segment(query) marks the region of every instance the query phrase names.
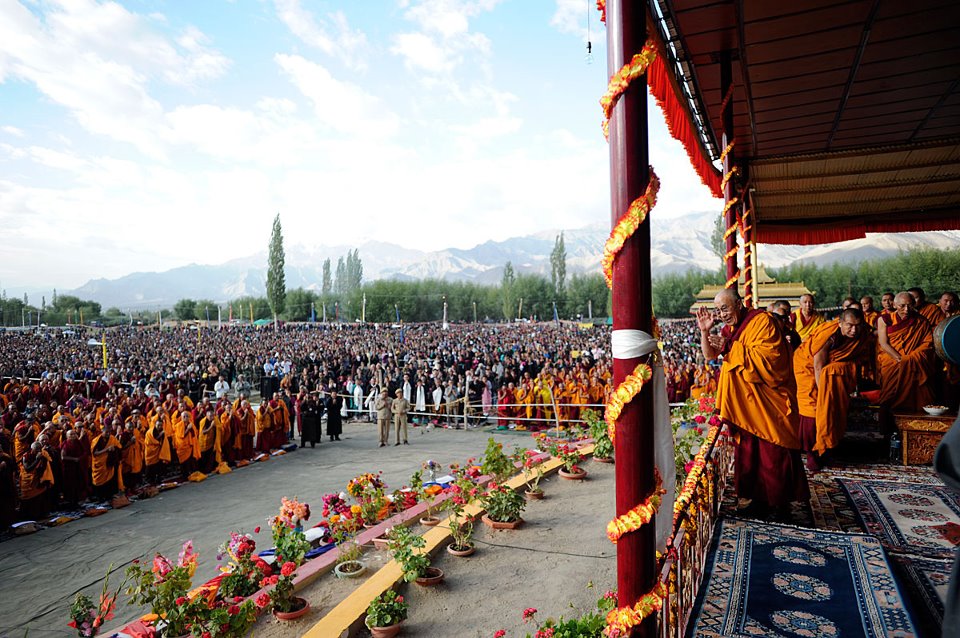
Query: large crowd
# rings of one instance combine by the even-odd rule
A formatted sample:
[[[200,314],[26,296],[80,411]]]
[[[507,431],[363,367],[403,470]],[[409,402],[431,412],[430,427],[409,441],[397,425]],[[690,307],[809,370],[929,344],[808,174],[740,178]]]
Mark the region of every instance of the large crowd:
[[[488,417],[513,428],[532,429],[580,417],[584,408],[604,404],[611,375],[608,327],[573,324],[519,324],[407,325],[399,328],[371,325],[318,324],[275,327],[129,327],[106,330],[80,329],[0,333],[0,375],[3,379],[0,422],[0,528],[22,519],[41,520],[52,508],[75,508],[86,499],[103,501],[120,492],[174,480],[181,481],[245,464],[279,449],[299,434],[301,446],[319,443],[323,424],[332,443],[339,439],[343,418],[377,419],[381,426],[381,444],[385,443],[384,421],[406,434],[407,422],[469,427]]]
[[[490,420],[502,426],[531,430],[582,418],[585,409],[604,405],[611,390],[610,328],[569,323],[448,325],[291,324],[280,327],[130,327],[102,330],[83,328],[0,334],[0,529],[23,519],[41,520],[53,509],[76,508],[86,501],[102,501],[146,486],[198,478],[265,457],[300,436],[300,447],[320,443],[324,422],[330,442],[339,440],[344,418],[377,420],[380,446],[388,444],[391,425],[396,428],[395,446],[406,442],[408,424],[465,427]],[[920,293],[884,294],[877,310],[870,297],[844,300],[842,316],[830,322],[816,310],[812,295],[805,295],[794,312],[787,301],[734,315],[741,324],[760,313],[779,346],[765,355],[788,367],[797,440],[759,433],[815,460],[836,446],[847,404],[843,398],[867,382],[879,387],[879,402],[891,410],[916,409],[933,400],[955,405],[960,373],[934,357],[931,330],[940,320],[957,312],[956,294],[946,292],[935,305]],[[740,334],[734,330],[720,341],[712,320],[663,320],[658,327],[670,403],[723,389],[723,372],[745,353],[731,346]],[[767,382],[767,375],[757,363],[744,363],[754,384]],[[829,370],[834,386],[821,385],[823,370]]]

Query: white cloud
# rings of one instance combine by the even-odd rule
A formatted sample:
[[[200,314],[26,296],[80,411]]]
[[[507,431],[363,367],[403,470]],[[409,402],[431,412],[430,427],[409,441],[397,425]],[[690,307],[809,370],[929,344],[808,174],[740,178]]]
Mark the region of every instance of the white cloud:
[[[380,99],[354,84],[338,80],[324,67],[296,55],[278,54],[273,58],[295,86],[312,102],[316,116],[327,127],[338,132],[360,138],[388,137],[394,134],[399,126],[399,118],[384,105]]]
[[[483,59],[490,55],[490,41],[483,33],[470,32],[470,19],[491,10],[498,4],[500,0],[482,0],[475,2],[460,0],[433,0],[401,5],[407,8],[403,16],[418,27],[420,31],[397,34],[390,51],[402,57],[408,69],[433,74],[449,74],[466,61],[468,55],[475,54]]]
[[[16,137],[21,138],[25,135],[23,130],[17,127],[9,125],[4,126],[0,127],[0,131],[12,136]]]
[[[66,108],[87,131],[132,144],[152,157],[163,157],[163,106],[149,91],[150,81],[157,80],[172,84],[187,84],[219,77],[230,63],[224,56],[206,46],[206,37],[196,28],[185,29],[175,44],[152,30],[152,24],[157,22],[130,12],[117,3],[78,0],[48,8],[42,15],[36,15],[19,3],[4,3],[0,8],[0,68],[6,69],[6,75],[31,83],[52,101]]]
[[[299,0],[274,0],[278,15],[291,32],[307,45],[318,49],[328,55],[338,57],[348,68],[361,71],[367,69],[366,56],[369,45],[365,34],[360,30],[351,28],[344,13],[340,11],[328,13],[328,20],[319,19],[312,13],[302,7]]]

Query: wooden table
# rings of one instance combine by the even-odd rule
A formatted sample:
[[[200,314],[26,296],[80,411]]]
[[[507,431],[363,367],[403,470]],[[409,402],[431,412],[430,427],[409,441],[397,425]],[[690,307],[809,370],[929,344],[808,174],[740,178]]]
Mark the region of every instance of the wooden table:
[[[927,465],[932,464],[935,450],[943,436],[950,428],[958,415],[950,411],[940,416],[934,416],[924,413],[896,413],[894,416],[897,428],[900,433],[902,444],[902,465]]]

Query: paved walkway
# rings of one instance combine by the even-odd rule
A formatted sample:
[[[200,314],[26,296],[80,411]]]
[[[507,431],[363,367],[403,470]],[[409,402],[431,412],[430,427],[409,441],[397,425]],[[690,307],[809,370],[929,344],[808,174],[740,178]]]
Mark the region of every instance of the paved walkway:
[[[489,429],[454,430],[410,428],[410,445],[379,448],[374,424],[346,423],[342,442],[327,442],[244,468],[224,476],[214,476],[199,484],[187,484],[148,500],[134,502],[130,507],[0,543],[0,637],[20,638],[29,627],[29,636],[68,636],[76,634],[66,626],[71,602],[76,592],[84,590],[93,598],[98,597],[102,578],[111,562],[116,572],[110,582],[119,585],[125,566],[134,559],[160,552],[175,559],[183,540],[192,539],[201,559],[194,582],[198,584],[217,574],[216,548],[226,540],[231,530],[250,532],[259,524],[264,529],[255,537],[261,549],[271,545],[267,519],[276,514],[281,496],[296,496],[313,506],[312,523],[320,520],[321,494],[343,490],[350,478],[364,471],[381,471],[390,490],[401,487],[424,460],[433,459],[444,465],[481,455],[491,433],[510,450],[515,445],[531,445],[531,438],[514,433],[499,434]],[[123,603],[110,627],[137,617],[139,612]]]

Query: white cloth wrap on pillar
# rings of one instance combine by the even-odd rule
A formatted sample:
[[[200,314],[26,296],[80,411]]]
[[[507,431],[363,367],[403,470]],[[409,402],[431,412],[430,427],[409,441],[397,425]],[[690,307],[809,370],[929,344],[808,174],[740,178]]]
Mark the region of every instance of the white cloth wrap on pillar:
[[[673,506],[676,496],[676,474],[673,435],[670,419],[670,410],[667,398],[665,377],[662,365],[657,362],[650,362],[653,374],[643,391],[653,392],[654,400],[654,461],[661,474],[663,486],[666,492],[656,518],[656,545],[659,551],[664,551],[673,530]],[[646,356],[658,348],[658,341],[646,332],[638,330],[613,330],[611,337],[611,346],[613,357],[619,359],[631,359]]]

